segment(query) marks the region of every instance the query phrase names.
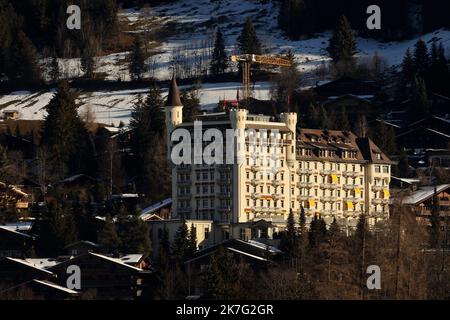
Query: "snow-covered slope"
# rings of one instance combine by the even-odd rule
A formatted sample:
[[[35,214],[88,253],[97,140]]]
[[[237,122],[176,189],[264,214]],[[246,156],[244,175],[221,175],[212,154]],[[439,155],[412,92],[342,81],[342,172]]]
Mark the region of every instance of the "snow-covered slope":
[[[220,26],[226,38],[227,49],[230,54],[236,52],[236,40],[247,17],[251,17],[257,30],[257,34],[268,53],[277,53],[290,49],[295,53],[303,78],[312,70],[328,61],[326,49],[331,32],[319,34],[312,38],[298,41],[289,41],[277,27],[278,4],[257,0],[180,0],[173,3],[154,7],[149,10],[136,11],[131,9],[120,12],[120,19],[138,32],[143,32],[147,22],[160,27],[171,26],[175,29],[153,49],[154,54],[147,62],[154,67],[146,74],[164,80],[171,77],[170,67],[174,52],[188,56],[193,56],[199,51],[205,50],[205,46],[210,46],[215,34],[216,26]],[[84,104],[79,111],[89,106],[96,113],[97,122],[117,124],[121,121],[128,122],[133,105],[139,94],[144,94],[146,90],[129,90],[110,92],[89,92],[81,94],[79,102]],[[53,91],[33,93],[25,92],[14,92],[0,97],[0,109],[18,109],[22,119],[42,119],[45,114],[44,107],[52,97]],[[371,57],[376,53],[385,59],[389,65],[399,65],[407,48],[413,48],[417,38],[408,41],[383,43],[370,39],[357,38],[360,58]],[[108,80],[120,80],[125,81],[129,79],[126,62],[127,51],[96,58],[97,72],[105,73]],[[240,83],[223,83],[211,84],[205,83],[199,91],[201,103],[205,109],[211,109],[221,98],[234,99]],[[421,36],[428,43],[435,41],[442,42],[447,53],[450,54],[450,30],[438,30]],[[79,59],[60,60],[62,74],[66,76],[80,76]],[[254,94],[256,98],[269,98],[269,83],[257,83]]]

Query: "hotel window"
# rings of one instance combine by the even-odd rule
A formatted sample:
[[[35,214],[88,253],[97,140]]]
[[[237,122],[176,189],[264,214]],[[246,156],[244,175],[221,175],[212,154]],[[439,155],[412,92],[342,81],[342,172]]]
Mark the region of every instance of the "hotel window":
[[[198,180],[202,179],[200,178],[200,174],[198,171],[196,174],[196,179]]]
[[[248,185],[246,185],[246,190],[248,194],[250,191],[250,186]]]
[[[208,207],[208,203],[207,199],[203,199],[202,206],[203,208],[207,208]]]
[[[267,193],[270,193],[271,187],[269,186],[267,186]]]
[[[352,171],[355,172],[356,170],[356,165],[353,164],[352,167]]]
[[[209,232],[209,227],[205,227],[204,232],[204,236],[205,240],[209,239],[209,235],[210,231]]]
[[[281,173],[281,180],[284,180],[284,175],[285,174]]]
[[[377,165],[375,167],[375,173],[380,173],[380,167],[381,166]]]
[[[376,153],[376,158],[377,160],[381,160],[381,154],[380,153]]]
[[[260,192],[263,193],[264,191],[263,190],[263,186],[260,186]]]
[[[211,199],[210,202],[210,208],[213,208],[214,206],[214,199]]]
[[[284,165],[284,160],[281,160],[280,163],[281,167],[285,166]]]
[[[260,205],[262,208],[263,204],[263,200],[260,200]]]
[[[284,188],[282,185],[280,190],[281,194],[284,194]]]
[[[284,207],[284,200],[281,200],[281,207]]]
[[[250,206],[250,201],[248,198],[246,201],[247,206]]]
[[[383,166],[383,173],[389,173],[389,167],[387,166]]]
[[[363,183],[363,178],[360,178],[360,185],[363,185],[364,181]]]
[[[293,183],[294,179],[294,175],[291,175],[291,180]]]
[[[246,178],[249,179],[250,177],[249,172],[246,172]]]
[[[208,173],[207,172],[203,172],[202,177],[203,180],[207,180],[208,178]]]
[[[208,192],[208,188],[205,184],[205,186],[203,186],[202,191],[203,194],[207,194]]]
[[[294,195],[294,188],[291,188],[291,195]]]
[[[291,208],[294,208],[294,202],[291,202]]]

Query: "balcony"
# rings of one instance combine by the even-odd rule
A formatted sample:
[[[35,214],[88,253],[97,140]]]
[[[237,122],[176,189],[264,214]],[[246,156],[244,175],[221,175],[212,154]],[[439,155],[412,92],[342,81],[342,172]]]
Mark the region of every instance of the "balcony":
[[[271,183],[271,185],[276,186],[282,185],[283,183],[283,181],[277,180],[272,180]]]
[[[251,197],[254,199],[259,199],[260,197],[260,193],[255,192],[251,194]]]
[[[217,209],[220,212],[231,212],[231,207],[229,206],[218,206]]]
[[[276,194],[272,194],[272,199],[274,200],[278,200],[284,197],[282,196],[284,195]]]
[[[231,192],[219,192],[218,197],[221,198],[230,198],[231,196]]]
[[[222,184],[226,184],[231,183],[231,178],[227,177],[228,178],[222,178],[221,176],[217,182],[217,183]]]
[[[255,172],[259,172],[257,171],[261,170],[261,167],[258,165],[252,165],[251,167],[251,171]]]
[[[297,197],[297,201],[305,201],[309,199],[309,196],[305,195],[298,195]]]
[[[177,184],[180,185],[191,185],[192,183],[192,181],[190,180],[177,180]]]
[[[345,186],[344,184],[344,189],[347,190],[352,190],[356,188],[358,188],[358,186],[356,185],[352,185],[346,184]]]
[[[251,180],[251,184],[254,185],[256,185],[260,183],[262,181],[258,178],[255,178]]]
[[[383,199],[379,198],[374,198],[373,200],[372,198],[372,203],[378,205],[383,203]]]
[[[178,199],[188,199],[192,197],[192,194],[190,193],[178,193],[177,196]]]
[[[180,213],[192,213],[192,208],[190,207],[184,207],[182,208],[177,208],[177,212]]]
[[[385,186],[379,185],[372,185],[372,187],[371,187],[373,191],[379,191],[383,190],[384,187],[385,189]]]
[[[183,165],[178,166],[176,168],[178,173],[179,172],[191,172],[192,169],[191,166]]]

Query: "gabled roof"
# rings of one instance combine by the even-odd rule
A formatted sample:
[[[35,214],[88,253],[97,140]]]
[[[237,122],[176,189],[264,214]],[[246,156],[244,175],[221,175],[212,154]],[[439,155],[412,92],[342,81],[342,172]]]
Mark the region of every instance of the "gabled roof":
[[[5,259],[22,265],[27,267],[41,272],[49,275],[53,275],[53,273],[41,267],[36,266],[36,265],[29,262],[25,260],[17,258],[7,257]]]
[[[181,100],[180,97],[180,93],[177,84],[175,76],[173,76],[172,79],[167,99],[166,106],[182,106]]]
[[[69,289],[67,288],[48,281],[34,279],[32,282],[32,283],[50,288],[54,290],[60,291],[67,294],[74,295],[79,295],[80,293],[74,290]]]
[[[362,137],[364,138],[357,138],[356,141],[362,154],[365,159],[366,160],[372,163],[381,164],[394,164],[394,162],[390,160],[388,156],[377,146],[375,144],[371,139],[367,137]],[[376,158],[378,153],[380,155],[380,159]]]
[[[35,238],[27,234],[20,232],[16,230],[11,229],[10,227],[4,226],[0,226],[0,230],[2,230],[15,234],[15,235],[23,237],[29,239],[34,240]]]
[[[438,194],[450,188],[450,184],[442,184],[444,185],[439,185],[435,187],[433,186],[428,186],[422,187],[408,196],[403,199],[402,203],[408,205],[418,205],[427,200],[431,198],[436,194],[434,193]]]
[[[143,271],[142,269],[132,266],[122,261],[118,258],[109,257],[101,254],[90,252],[89,253],[82,255],[77,256],[48,268],[50,270],[51,270],[65,264],[71,264],[73,263],[77,260],[81,259],[89,255],[93,256],[106,261],[114,263],[133,270],[139,272]]]
[[[82,240],[70,244],[63,248],[66,249],[67,249],[80,244],[84,244],[91,247],[98,248],[101,246],[93,242],[89,241]]]

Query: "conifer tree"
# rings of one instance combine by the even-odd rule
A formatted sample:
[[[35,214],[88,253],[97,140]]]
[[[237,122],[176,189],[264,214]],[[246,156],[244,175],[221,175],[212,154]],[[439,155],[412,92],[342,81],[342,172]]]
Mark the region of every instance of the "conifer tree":
[[[371,133],[371,137],[375,144],[384,152],[388,155],[391,156],[395,154],[397,150],[395,139],[395,133],[392,127],[380,121],[377,121]]]
[[[181,225],[178,229],[175,235],[172,247],[172,252],[174,257],[177,261],[182,262],[189,256],[189,232],[186,224],[184,220],[183,221]]]
[[[95,67],[95,63],[94,58],[95,54],[92,45],[88,44],[83,50],[82,52],[81,59],[81,70],[83,71],[86,78],[92,78],[94,74]]]
[[[142,76],[145,71],[145,62],[146,58],[144,52],[142,48],[142,41],[140,37],[141,36],[136,36],[133,43],[130,55],[129,72],[132,80],[141,80]]]
[[[282,246],[283,250],[289,255],[287,256],[293,257],[295,254],[296,249],[297,237],[295,225],[295,220],[294,215],[292,210],[290,210],[287,221],[286,227],[286,231],[284,235]]]
[[[412,95],[408,110],[408,118],[412,121],[420,119],[427,117],[430,113],[430,106],[428,101],[428,97],[425,82],[422,78],[416,76],[412,89]]]
[[[41,72],[38,61],[36,49],[33,44],[23,31],[19,31],[17,36],[13,42],[11,46],[11,63],[9,69],[9,76],[10,80],[19,80],[23,83],[30,84],[35,84],[39,82],[41,77],[40,71]]]
[[[347,111],[345,106],[343,106],[340,113],[339,113],[337,121],[337,128],[338,130],[349,131],[350,129],[350,123],[348,117]]]
[[[257,36],[256,31],[250,18],[249,17],[246,21],[244,26],[238,39],[238,46],[241,53],[246,54],[262,54],[262,47],[260,42]]]
[[[214,75],[219,75],[224,73],[228,67],[228,57],[225,48],[225,41],[222,33],[220,28],[218,28],[217,31],[211,63],[211,73]]]
[[[206,290],[205,295],[207,299],[216,300],[223,300],[236,299],[239,293],[240,281],[239,272],[239,268],[233,259],[221,245],[217,252],[212,255],[210,264],[204,275],[204,283]]]
[[[159,182],[168,180],[168,170],[166,163],[165,118],[161,109],[164,104],[158,87],[153,86],[144,101],[140,98],[135,106],[130,123],[130,127],[133,128],[132,141],[131,140],[136,166],[132,169],[137,178],[137,187],[140,192],[148,196],[150,200],[160,199],[167,196],[170,191],[170,186],[161,186]]]
[[[98,242],[102,247],[105,253],[115,253],[119,250],[121,242],[117,232],[115,224],[112,219],[111,216],[107,215],[105,221],[103,228],[100,232],[98,236]]]
[[[355,40],[353,36],[353,32],[351,28],[350,23],[344,15],[340,17],[337,29],[334,32],[329,42],[329,46],[327,48],[328,53],[335,64],[340,63],[353,63],[353,58],[357,51],[357,45]]]
[[[197,250],[197,242],[196,229],[192,223],[191,226],[189,233],[188,240],[189,241],[188,246],[188,255],[189,257],[193,255]]]
[[[54,165],[57,170],[56,174],[63,175],[67,172],[84,172],[89,173],[90,165],[92,166],[92,147],[88,133],[83,122],[80,118],[77,111],[77,106],[75,102],[75,96],[71,91],[67,82],[64,81],[58,85],[56,94],[46,107],[47,115],[45,119],[42,131],[42,138],[41,143],[49,148],[52,155],[52,160]]]
[[[418,76],[422,78],[422,79],[426,77],[428,70],[430,66],[430,57],[429,55],[427,46],[425,42],[421,39],[420,39],[416,42],[413,56],[414,66]]]
[[[54,54],[52,58],[51,58],[49,75],[51,80],[53,83],[57,83],[58,82],[61,75],[59,66],[58,57],[55,55]]]
[[[151,243],[149,235],[149,230],[147,224],[141,220],[138,216],[134,215],[128,215],[126,216],[119,216],[118,221],[118,232],[121,242],[121,249],[122,253],[138,253],[148,255],[151,253]]]
[[[170,251],[170,246],[169,235],[166,227],[164,226],[162,230],[161,237],[159,244],[159,249],[158,256],[159,264],[162,266],[166,266],[169,262],[171,252]]]
[[[401,75],[400,84],[401,94],[405,95],[405,96],[409,93],[408,87],[412,85],[414,81],[417,71],[415,66],[413,57],[409,48],[408,48],[403,59],[401,66]]]
[[[198,96],[196,91],[183,90],[180,95],[180,99],[183,105],[183,122],[193,122],[195,117],[201,113],[200,110],[200,100]]]

